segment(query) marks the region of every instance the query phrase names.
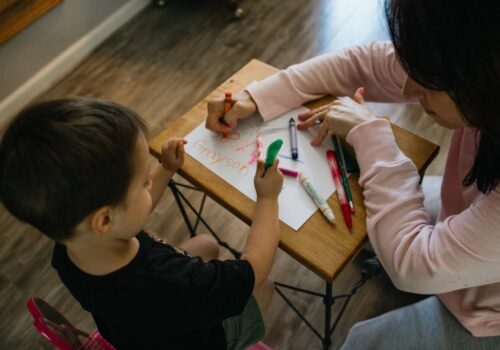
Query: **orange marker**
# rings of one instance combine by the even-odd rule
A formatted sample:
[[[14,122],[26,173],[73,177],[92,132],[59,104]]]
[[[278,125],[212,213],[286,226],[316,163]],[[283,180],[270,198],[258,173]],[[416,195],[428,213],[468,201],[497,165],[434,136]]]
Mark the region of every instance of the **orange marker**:
[[[225,93],[224,108],[224,114],[221,119],[223,119],[220,121],[224,122],[224,115],[231,109],[232,105],[232,92],[231,90],[227,90]],[[223,138],[227,138],[228,134],[228,132],[224,132],[223,134]]]

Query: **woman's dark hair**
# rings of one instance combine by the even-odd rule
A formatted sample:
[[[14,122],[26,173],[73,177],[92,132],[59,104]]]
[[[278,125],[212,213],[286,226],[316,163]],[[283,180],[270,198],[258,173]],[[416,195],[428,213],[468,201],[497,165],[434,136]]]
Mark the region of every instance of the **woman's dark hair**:
[[[118,205],[125,197],[133,175],[133,152],[139,132],[146,132],[146,126],[139,116],[131,110],[114,103],[82,98],[69,98],[39,103],[25,109],[12,121],[1,140],[0,149],[0,198],[8,210],[19,219],[32,225],[48,236],[59,241],[71,237],[76,226],[95,209],[105,205]]]
[[[481,192],[487,193],[496,188],[500,180],[500,113],[499,106],[500,98],[500,31],[498,27],[500,20],[500,3],[493,1],[468,0],[386,0],[385,10],[392,41],[402,66],[413,80],[428,89],[444,91],[452,98],[469,124],[477,129],[475,162],[463,181],[464,186],[469,186],[475,183]]]

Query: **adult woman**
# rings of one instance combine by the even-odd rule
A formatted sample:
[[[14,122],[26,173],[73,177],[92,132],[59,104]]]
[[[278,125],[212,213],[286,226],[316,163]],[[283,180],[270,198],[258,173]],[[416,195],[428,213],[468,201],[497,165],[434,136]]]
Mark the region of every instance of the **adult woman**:
[[[364,190],[369,238],[374,249],[391,279],[398,288],[411,292],[436,295],[416,304],[358,324],[350,330],[344,349],[428,349],[432,348],[475,349],[500,349],[500,200],[500,167],[495,163],[500,157],[500,119],[496,110],[500,86],[500,6],[497,2],[437,0],[394,0],[385,5],[392,42],[378,43],[349,49],[338,54],[321,56],[291,67],[263,81],[249,85],[239,96],[232,112],[227,114],[223,123],[219,122],[221,101],[211,101],[208,107],[207,128],[217,131],[226,131],[236,125],[238,120],[258,110],[265,121],[293,107],[326,94],[347,96],[324,108],[300,116],[302,130],[321,122],[320,130],[312,145],[319,145],[330,131],[341,136],[353,146],[361,169],[360,183]],[[438,222],[433,226],[423,206],[423,197],[415,167],[399,150],[387,121],[376,118],[363,104],[363,91],[358,86],[366,86],[366,100],[382,102],[418,101],[426,111],[438,124],[454,130],[441,190],[442,206]]]

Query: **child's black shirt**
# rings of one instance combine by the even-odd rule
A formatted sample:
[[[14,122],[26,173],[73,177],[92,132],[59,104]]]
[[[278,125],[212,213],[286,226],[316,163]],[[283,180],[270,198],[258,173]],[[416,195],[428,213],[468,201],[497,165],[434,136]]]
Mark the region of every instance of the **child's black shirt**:
[[[242,260],[214,260],[205,264],[200,257],[193,257],[141,231],[137,236],[140,243],[139,251],[132,261],[121,269],[103,276],[90,275],[82,271],[72,263],[67,254],[65,245],[55,244],[52,264],[63,282],[84,309],[91,313],[101,334],[118,349],[225,349],[226,343],[222,320],[240,314],[245,306],[252,292],[254,284],[254,272],[248,261]]]

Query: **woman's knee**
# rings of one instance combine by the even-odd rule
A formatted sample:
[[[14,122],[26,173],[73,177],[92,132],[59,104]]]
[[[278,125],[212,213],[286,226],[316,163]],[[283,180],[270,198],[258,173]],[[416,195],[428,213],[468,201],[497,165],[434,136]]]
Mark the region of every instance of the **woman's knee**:
[[[361,350],[378,349],[380,342],[380,338],[382,331],[379,326],[380,326],[379,322],[376,318],[368,320],[359,322],[352,326],[341,349],[342,350]]]

